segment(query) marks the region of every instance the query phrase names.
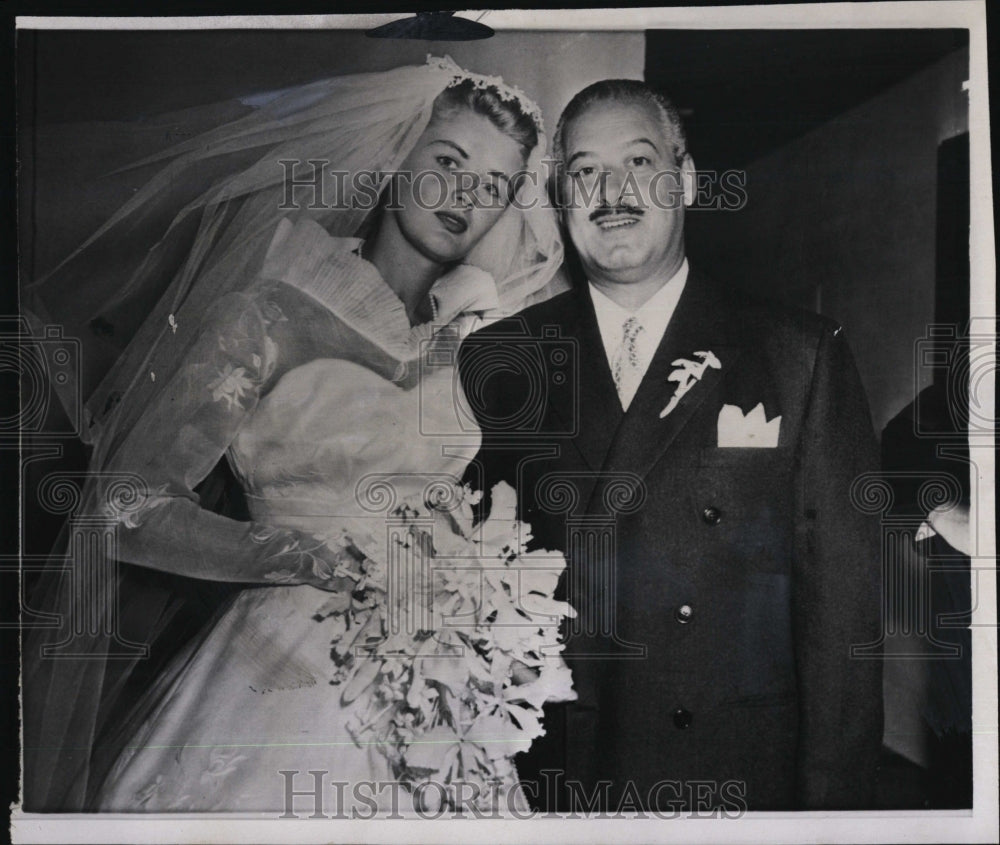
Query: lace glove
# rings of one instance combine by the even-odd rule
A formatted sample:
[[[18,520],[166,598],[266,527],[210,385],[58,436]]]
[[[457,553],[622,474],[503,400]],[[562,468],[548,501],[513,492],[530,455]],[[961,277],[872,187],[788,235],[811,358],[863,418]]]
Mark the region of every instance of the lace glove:
[[[120,560],[195,578],[266,584],[307,584],[326,590],[350,592],[351,581],[334,573],[345,560],[343,550],[296,530],[232,520],[203,509],[194,490],[225,453],[247,418],[252,414],[265,388],[282,375],[281,352],[270,332],[274,324],[287,321],[280,307],[264,292],[231,294],[217,301],[194,342],[181,354],[182,362],[99,473],[91,508],[118,521],[116,554]],[[126,506],[114,497],[113,488],[123,472],[140,479],[140,491]]]

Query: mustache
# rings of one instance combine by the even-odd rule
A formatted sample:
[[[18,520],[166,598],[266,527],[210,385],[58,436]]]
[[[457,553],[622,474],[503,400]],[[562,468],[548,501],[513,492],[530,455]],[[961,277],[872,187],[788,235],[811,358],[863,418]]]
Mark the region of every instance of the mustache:
[[[589,218],[590,222],[597,222],[602,219],[610,216],[621,215],[626,215],[640,217],[645,214],[644,210],[634,205],[623,203],[619,203],[613,206],[604,205],[596,209],[591,213]]]

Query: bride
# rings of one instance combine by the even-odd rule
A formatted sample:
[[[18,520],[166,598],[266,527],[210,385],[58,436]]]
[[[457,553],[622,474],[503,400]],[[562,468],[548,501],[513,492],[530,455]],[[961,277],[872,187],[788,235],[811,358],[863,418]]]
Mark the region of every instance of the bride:
[[[26,682],[26,781],[53,762],[51,736],[68,743],[69,730],[53,724],[72,709],[94,749],[56,748],[54,761],[84,781],[82,807],[107,811],[289,811],[286,796],[313,788],[313,772],[322,772],[336,812],[355,806],[408,809],[391,783],[419,804],[454,802],[458,783],[472,783],[480,804],[517,799],[513,756],[539,734],[542,703],[573,696],[552,623],[571,609],[550,599],[562,558],[523,553],[526,527],[515,524],[510,491],[496,489],[489,521],[475,528],[470,513],[479,493],[458,483],[479,445],[454,370],[456,344],[486,316],[511,312],[544,292],[561,260],[561,244],[535,168],[544,145],[538,107],[500,80],[463,71],[447,59],[429,59],[427,66],[329,80],[260,97],[252,114],[167,152],[174,159],[95,238],[158,201],[165,188],[225,154],[259,156],[181,209],[167,235],[199,213],[198,231],[173,281],[92,399],[94,452],[85,503],[117,523],[117,559],[187,577],[246,584],[161,672],[124,720],[102,726],[92,665]],[[246,495],[251,522],[233,521],[201,507],[195,489],[224,455]],[[335,199],[286,165],[308,161],[339,177]],[[138,267],[125,291],[148,285],[163,248]],[[139,491],[124,501],[111,488],[122,473],[142,478]],[[48,742],[49,756],[31,756]]]

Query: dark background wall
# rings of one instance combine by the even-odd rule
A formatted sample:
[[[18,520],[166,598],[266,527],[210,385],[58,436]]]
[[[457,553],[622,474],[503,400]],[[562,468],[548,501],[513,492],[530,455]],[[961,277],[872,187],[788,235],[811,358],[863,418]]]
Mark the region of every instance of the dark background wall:
[[[706,212],[692,215],[690,249],[715,270],[766,296],[822,312],[843,323],[859,366],[878,432],[928,384],[929,370],[914,368],[915,343],[935,320],[938,148],[942,142],[968,130],[968,104],[962,84],[968,77],[968,52],[963,48],[746,165],[748,205],[740,212]]]
[[[715,274],[772,299],[819,311],[841,322],[858,359],[877,430],[912,400],[931,374],[913,371],[914,343],[935,319],[936,277],[948,275],[946,267],[935,272],[935,234],[939,225],[937,156],[940,143],[968,130],[967,97],[961,85],[968,76],[968,31],[954,29],[868,30],[657,31],[648,33],[645,78],[676,101],[688,126],[689,146],[698,169],[719,173],[732,169],[745,172],[747,205],[737,211],[699,211],[688,216],[688,254]]]

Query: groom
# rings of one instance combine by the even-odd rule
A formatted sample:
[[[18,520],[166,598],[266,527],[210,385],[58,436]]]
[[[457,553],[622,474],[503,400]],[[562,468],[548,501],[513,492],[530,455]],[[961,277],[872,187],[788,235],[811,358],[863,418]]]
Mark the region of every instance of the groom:
[[[852,504],[852,481],[877,467],[877,450],[864,393],[840,326],[817,315],[766,306],[706,277],[684,257],[684,210],[693,200],[694,171],[679,117],[671,103],[639,81],[606,80],[578,92],[561,116],[554,140],[562,221],[575,250],[572,290],[474,334],[461,348],[460,364],[466,399],[484,434],[472,482],[486,490],[503,479],[518,489],[520,519],[531,524],[534,547],[567,551],[568,566],[562,587],[579,614],[566,633],[566,658],[573,672],[578,701],[547,709],[546,734],[517,763],[531,801],[540,810],[676,812],[864,808],[872,795],[882,730],[880,662],[852,655],[852,647],[876,643],[880,633],[879,526]]]

